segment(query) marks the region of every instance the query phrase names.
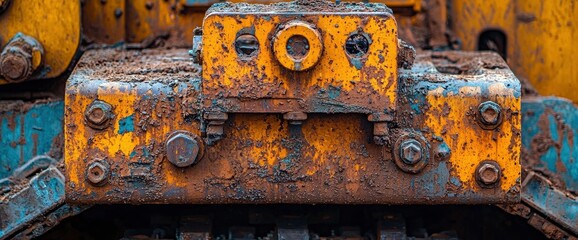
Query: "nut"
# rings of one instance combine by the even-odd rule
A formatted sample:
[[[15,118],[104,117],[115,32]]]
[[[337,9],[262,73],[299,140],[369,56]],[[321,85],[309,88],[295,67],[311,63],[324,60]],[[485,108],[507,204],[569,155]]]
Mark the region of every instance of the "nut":
[[[35,39],[29,36],[19,33],[18,33],[9,41],[0,55],[0,75],[10,82],[19,82],[28,80],[39,67],[42,64],[44,51],[40,43]]]
[[[198,158],[201,151],[200,144],[195,137],[191,134],[187,132],[179,132],[170,137],[167,141],[166,145],[167,157],[170,162],[174,165],[178,167],[187,167],[192,165],[196,163]]]
[[[477,172],[477,178],[481,185],[485,187],[491,187],[498,183],[501,175],[501,171],[499,167],[496,162],[490,161],[486,161],[488,162],[483,162],[478,168],[476,174]]]
[[[100,185],[104,184],[106,179],[108,178],[109,172],[108,164],[106,164],[102,161],[94,161],[88,166],[86,174],[87,180],[92,183],[96,185]]]
[[[479,108],[479,114],[480,122],[486,126],[490,127],[499,125],[501,122],[501,107],[497,104],[496,103],[491,101],[487,101],[479,105],[478,110]]]
[[[392,146],[393,147],[392,152],[383,151],[384,159],[391,157],[393,157],[394,162],[398,168],[407,173],[416,174],[422,171],[427,166],[430,159],[430,145],[427,139],[418,131],[411,129],[404,129],[400,131],[396,131],[397,138]]]
[[[421,144],[417,141],[413,139],[410,139],[403,142],[400,149],[401,150],[400,155],[403,162],[407,164],[414,165],[421,161],[422,157],[422,149]]]
[[[111,121],[114,117],[114,114],[112,112],[112,106],[104,101],[95,100],[88,106],[85,112],[85,119],[90,127],[101,130],[109,126]]]
[[[32,57],[28,54],[18,48],[11,48],[4,51],[0,57],[0,74],[7,80],[11,82],[19,82],[24,80],[28,78],[32,73]]]

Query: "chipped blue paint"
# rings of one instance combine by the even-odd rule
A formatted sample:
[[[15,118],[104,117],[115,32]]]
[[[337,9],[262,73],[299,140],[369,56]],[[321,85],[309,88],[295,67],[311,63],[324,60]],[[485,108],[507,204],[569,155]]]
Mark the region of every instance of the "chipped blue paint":
[[[341,94],[341,87],[337,87],[330,85],[329,84],[328,90],[328,94],[329,98],[334,100],[338,98]]]
[[[543,169],[554,175],[564,181],[566,188],[571,191],[578,191],[578,165],[576,161],[578,158],[578,149],[576,144],[578,143],[578,109],[569,101],[564,99],[552,97],[545,97],[543,98],[534,98],[524,99],[522,106],[522,143],[524,148],[529,152],[530,156],[536,156],[538,161],[534,161],[531,167]],[[542,152],[534,152],[538,149]]]
[[[424,172],[422,175],[418,176],[412,180],[413,191],[418,191],[423,193],[428,196],[444,196],[447,192],[447,184],[450,180],[450,173],[445,162],[440,162],[436,167]]]
[[[21,109],[17,109],[0,113],[0,179],[10,176],[14,170],[36,156],[48,154],[55,145],[62,142],[63,134],[63,120],[64,104],[62,100],[55,102],[33,104],[28,110]]]
[[[134,114],[119,120],[119,128],[118,133],[120,134],[124,134],[130,132],[134,132]]]
[[[578,231],[578,225],[575,224],[578,222],[578,200],[568,197],[563,191],[553,188],[545,178],[534,173],[530,173],[527,180],[525,180],[526,184],[523,188],[522,195],[524,201],[529,202],[547,216],[565,227],[574,231]]]
[[[0,230],[0,239],[9,236],[22,228],[27,226],[30,222],[39,217],[47,211],[63,203],[64,201],[64,193],[65,189],[64,182],[64,178],[56,168],[50,167],[37,175],[30,180],[30,184],[18,192],[10,197],[8,201],[0,205],[0,226],[3,226]]]
[[[453,175],[450,179],[450,182],[454,185],[458,187],[461,187],[462,184],[460,180],[458,180],[460,179],[454,176]]]

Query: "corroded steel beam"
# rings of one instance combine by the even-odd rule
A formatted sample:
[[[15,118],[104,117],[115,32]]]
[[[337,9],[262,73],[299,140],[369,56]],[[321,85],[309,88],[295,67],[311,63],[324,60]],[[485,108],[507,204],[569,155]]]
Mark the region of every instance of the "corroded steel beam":
[[[430,204],[453,203],[490,203],[519,201],[520,155],[520,103],[519,84],[498,55],[486,53],[448,54],[428,53],[419,56],[413,69],[400,72],[399,106],[383,146],[374,143],[372,125],[363,114],[312,114],[299,125],[292,125],[279,114],[230,114],[224,125],[224,138],[210,147],[195,136],[203,136],[201,121],[201,80],[198,66],[191,64],[182,50],[152,51],[127,51],[101,50],[86,52],[68,83],[66,97],[66,156],[67,200],[81,203],[361,203]],[[111,105],[107,116],[111,118],[103,130],[89,126],[86,111],[97,100]],[[489,128],[481,122],[479,106],[489,100],[500,106],[498,127]],[[498,165],[497,185],[485,185],[478,180],[479,169],[486,160]],[[105,162],[103,171],[94,173],[106,175],[102,183],[89,182],[90,166],[98,161]],[[168,153],[170,139],[178,130],[190,136],[181,140],[180,154]],[[200,145],[204,149],[202,155],[197,151],[193,165],[178,167],[168,158],[172,154],[177,161],[193,157],[193,151],[184,151]],[[400,145],[411,139],[406,157],[401,156]],[[419,170],[407,161],[416,158],[425,163]],[[439,73],[456,71],[465,66],[468,70],[457,74]],[[456,64],[446,59],[460,59],[465,65]]]
[[[304,1],[267,6],[221,4],[209,10],[203,30],[196,30],[195,65],[182,49],[133,51],[98,50],[85,53],[68,81],[65,100],[65,154],[68,201],[80,203],[369,203],[392,204],[503,203],[520,201],[520,149],[521,143],[520,84],[499,55],[490,53],[421,52],[412,68],[413,50],[397,40],[397,25],[388,8],[381,4],[325,3],[309,5]]]

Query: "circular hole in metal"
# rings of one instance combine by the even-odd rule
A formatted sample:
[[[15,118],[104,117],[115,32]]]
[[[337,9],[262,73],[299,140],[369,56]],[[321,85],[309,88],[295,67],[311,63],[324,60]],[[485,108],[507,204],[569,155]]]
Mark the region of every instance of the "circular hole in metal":
[[[365,55],[368,51],[370,43],[366,36],[357,33],[350,36],[346,41],[345,48],[347,53],[352,57],[361,57]]]
[[[238,36],[235,42],[235,48],[238,55],[244,57],[250,57],[256,55],[259,49],[259,43],[256,37],[250,34],[245,34]]]
[[[290,56],[296,60],[302,60],[308,53],[310,48],[309,41],[303,36],[299,35],[295,35],[295,36],[290,37],[287,42],[286,47],[287,52]]]

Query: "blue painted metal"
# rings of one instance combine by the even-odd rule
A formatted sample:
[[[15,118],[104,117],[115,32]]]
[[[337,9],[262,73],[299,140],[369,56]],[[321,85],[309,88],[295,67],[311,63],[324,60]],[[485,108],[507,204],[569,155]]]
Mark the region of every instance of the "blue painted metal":
[[[38,155],[52,154],[61,155],[61,151],[50,151],[59,147],[58,144],[62,144],[63,122],[64,105],[63,101],[52,102],[33,104],[27,104],[20,102],[16,102],[0,103],[0,179],[8,177],[12,175],[13,171]],[[58,159],[62,156],[51,156]]]
[[[72,206],[64,204],[65,178],[56,166],[62,159],[64,101],[44,102],[30,104],[19,101],[11,101],[9,102],[0,102],[0,239],[10,238],[21,239],[27,239],[41,235],[59,222],[63,218],[78,214],[88,206]]]
[[[527,172],[526,176],[522,184],[522,201],[540,212],[564,228],[578,235],[578,198],[576,194],[578,187],[578,130],[578,108],[569,100],[553,97],[528,97],[523,99],[522,106],[522,142],[524,151],[523,164]]]
[[[546,178],[534,172],[529,172],[522,184],[523,187],[522,196],[523,201],[541,212],[549,218],[554,220],[565,228],[571,231],[575,234],[578,234],[578,202],[575,196],[569,195],[565,192],[553,186],[553,184]]]
[[[0,215],[2,218],[0,221],[0,239],[10,236],[25,226],[36,218],[61,205],[64,201],[65,180],[63,175],[54,167],[50,167],[31,178],[29,184],[17,192],[10,194],[0,205]]]
[[[578,108],[568,100],[554,97],[533,97],[524,99],[522,107],[523,111],[522,120],[522,142],[526,155],[527,161],[525,167],[533,169],[543,173],[556,182],[563,184],[566,190],[578,193]]]
[[[205,6],[209,6],[215,3],[220,1],[218,0],[182,0],[183,5],[189,7]]]

